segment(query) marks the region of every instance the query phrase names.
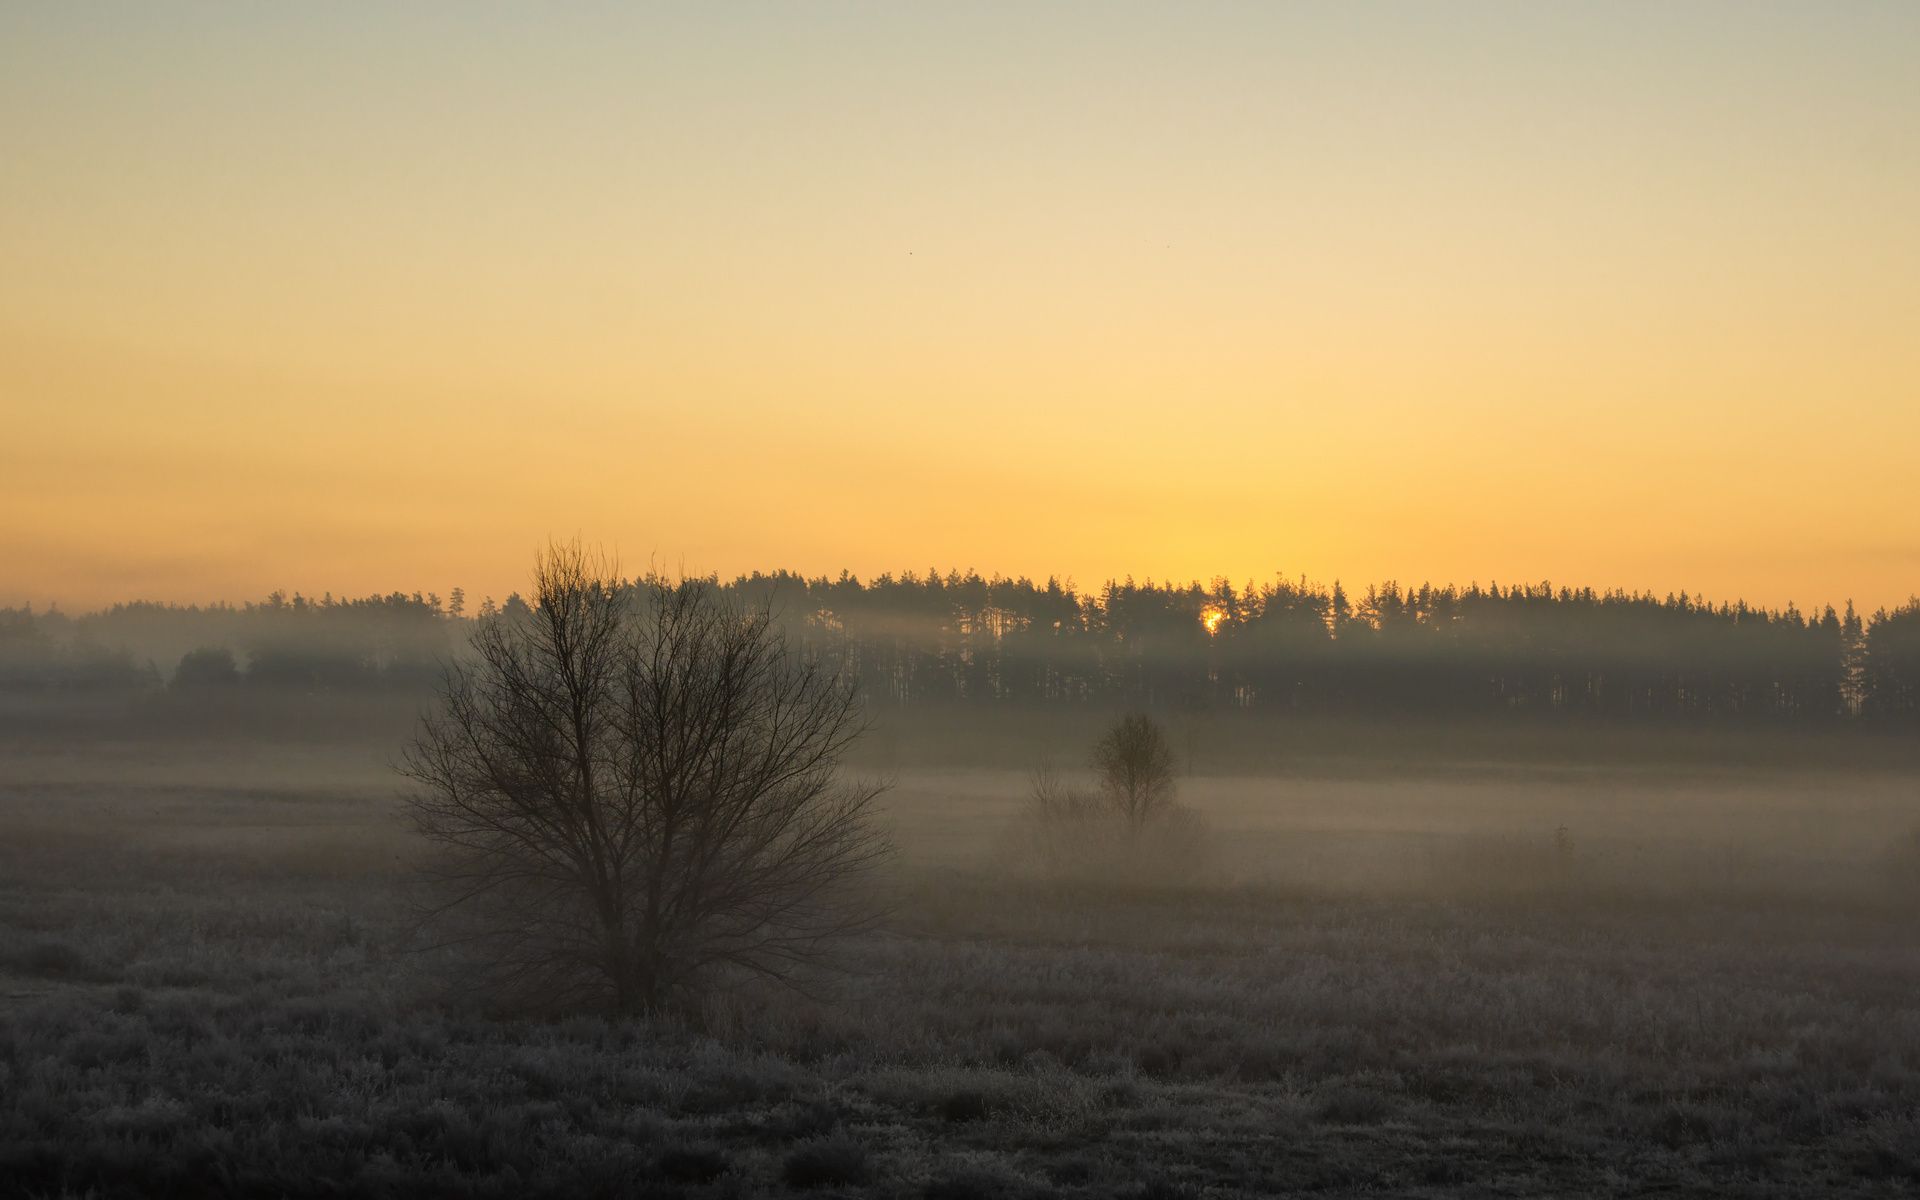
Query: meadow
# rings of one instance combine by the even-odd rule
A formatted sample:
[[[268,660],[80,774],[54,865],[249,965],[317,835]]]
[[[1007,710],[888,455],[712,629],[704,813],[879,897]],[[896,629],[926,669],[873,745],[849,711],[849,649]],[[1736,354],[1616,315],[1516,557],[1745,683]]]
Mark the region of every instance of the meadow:
[[[892,777],[886,813],[900,853],[881,883],[891,916],[802,993],[745,986],[671,1022],[507,1016],[447,987],[448,961],[411,937],[407,901],[413,855],[384,746],[361,739],[78,738],[45,734],[9,739],[0,755],[0,1194],[31,1196],[211,1195],[746,1196],[1756,1195],[1910,1195],[1920,1184],[1920,840],[1920,776],[1898,761],[1865,769],[1755,755],[1527,754],[1379,755],[1368,739],[1275,764],[1256,754],[1203,754],[1181,789],[1213,831],[1210,868],[1178,884],[1047,883],[1007,854],[1027,781],[1013,758],[930,755],[925,737],[879,737],[858,767]]]

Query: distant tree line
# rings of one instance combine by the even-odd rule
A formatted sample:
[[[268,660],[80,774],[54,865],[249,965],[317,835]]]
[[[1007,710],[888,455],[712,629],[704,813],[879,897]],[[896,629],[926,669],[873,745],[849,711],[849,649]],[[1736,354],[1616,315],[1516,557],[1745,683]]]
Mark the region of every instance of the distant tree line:
[[[1358,594],[1301,580],[1235,586],[1117,581],[1085,593],[1066,583],[930,571],[861,579],[754,573],[718,585],[747,608],[769,608],[801,655],[833,659],[852,673],[871,707],[927,711],[945,705],[1086,706],[1404,716],[1522,714],[1663,721],[1864,722],[1920,729],[1920,599],[1864,618],[1852,609],[1776,610],[1699,599],[1531,584],[1458,587],[1375,585]],[[276,595],[253,605],[198,607],[135,603],[77,617],[0,609],[0,687],[11,690],[255,686],[328,690],[425,687],[461,644],[469,621],[526,610],[518,596],[467,614],[463,601],[400,593],[350,600]]]
[[[167,688],[189,694],[240,685],[333,691],[378,688],[416,690],[437,681],[443,660],[463,638],[455,636],[461,620],[435,596],[396,593],[355,599],[315,598],[275,593],[261,602],[199,606],[133,602],[73,618],[56,611],[0,610],[0,690],[86,692]]]
[[[752,602],[773,604],[804,624],[802,645],[851,659],[872,702],[909,707],[953,702],[1094,703],[1161,709],[1220,709],[1393,715],[1499,713],[1662,719],[1719,718],[1828,722],[1857,717],[1920,724],[1920,600],[1864,620],[1851,608],[1810,613],[1707,602],[1684,594],[1663,597],[1532,584],[1455,587],[1375,585],[1356,597],[1342,587],[1284,580],[1236,588],[1223,579],[1206,586],[1113,581],[1086,594],[1060,583],[931,572],[868,581],[754,574],[728,585]]]

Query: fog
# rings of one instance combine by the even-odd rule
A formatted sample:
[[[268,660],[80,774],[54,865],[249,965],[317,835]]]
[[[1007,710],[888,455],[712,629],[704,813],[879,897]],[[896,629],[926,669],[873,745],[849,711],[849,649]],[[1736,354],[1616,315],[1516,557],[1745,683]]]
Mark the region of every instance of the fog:
[[[510,1192],[528,1178],[622,1194],[1219,1194],[1377,1190],[1592,1190],[1600,1163],[1703,1196],[1765,1180],[1788,1190],[1895,1188],[1920,1175],[1920,956],[1908,920],[1920,887],[1920,751],[1909,728],[1844,705],[1824,720],[1690,708],[1634,721],[1573,711],[1361,712],[1149,699],[1123,677],[1112,695],[1024,698],[957,690],[919,702],[862,685],[862,735],[846,749],[839,774],[886,785],[873,816],[894,851],[867,886],[884,917],[794,980],[734,979],[657,1015],[523,1010],[452,988],[462,950],[421,936],[418,875],[428,859],[394,767],[474,622],[405,597],[354,609],[135,610],[35,625],[36,676],[16,637],[0,749],[0,1066],[8,1190],[197,1194],[218,1173],[244,1194]],[[1175,861],[1168,833],[1064,876],[1029,853],[1036,770],[1096,795],[1091,748],[1122,712],[1146,711],[1172,752],[1171,793],[1203,841]],[[181,656],[232,646],[232,675],[82,674],[72,664]],[[966,669],[957,620],[938,638],[891,626],[883,634]],[[826,652],[789,621],[790,652],[849,671],[873,645]],[[299,646],[307,673],[265,678],[257,665]],[[1235,669],[1205,640],[1207,687]]]
[[[1404,4],[156,5],[0,4],[0,1200],[252,1198],[1158,1200],[1349,1196],[1920,1196],[1920,512],[1912,486],[1920,426],[1920,4]]]

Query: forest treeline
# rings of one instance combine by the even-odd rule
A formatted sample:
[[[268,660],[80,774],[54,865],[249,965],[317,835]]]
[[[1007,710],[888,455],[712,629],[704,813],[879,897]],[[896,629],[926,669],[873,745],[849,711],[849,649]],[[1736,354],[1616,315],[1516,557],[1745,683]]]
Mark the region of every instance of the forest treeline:
[[[744,605],[769,605],[799,651],[855,672],[870,705],[913,710],[948,705],[1137,706],[1164,711],[1244,710],[1388,716],[1518,714],[1681,721],[1862,722],[1920,729],[1920,599],[1863,619],[1851,607],[1813,612],[1534,584],[1457,587],[1374,585],[1360,593],[1288,579],[1249,586],[1112,582],[1092,592],[1061,583],[931,571],[860,579],[757,573],[714,583]],[[201,607],[137,602],[83,615],[0,609],[0,688],[10,692],[135,690],[188,697],[224,687],[424,691],[464,643],[469,622],[525,609],[518,596],[469,611],[457,588],[448,599],[416,593],[343,600],[276,594],[261,602]]]

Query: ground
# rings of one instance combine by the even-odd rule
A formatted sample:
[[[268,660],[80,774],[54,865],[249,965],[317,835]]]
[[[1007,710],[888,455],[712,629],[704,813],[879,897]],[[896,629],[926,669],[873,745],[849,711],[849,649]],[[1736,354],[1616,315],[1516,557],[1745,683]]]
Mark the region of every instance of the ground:
[[[363,747],[207,743],[10,746],[0,765],[0,1195],[913,1195],[942,1196],[1543,1195],[1911,1195],[1920,1185],[1920,945],[1911,922],[1920,789],[1905,772],[1362,764],[1181,781],[1214,828],[1215,860],[1202,877],[1168,886],[1048,885],[1008,868],[1004,836],[1023,790],[1017,770],[897,768],[888,816],[901,845],[885,928],[847,948],[844,975],[814,981],[811,995],[745,988],[675,1022],[505,1018],[443,988],[445,961],[409,942],[404,897],[412,851],[383,754]]]

